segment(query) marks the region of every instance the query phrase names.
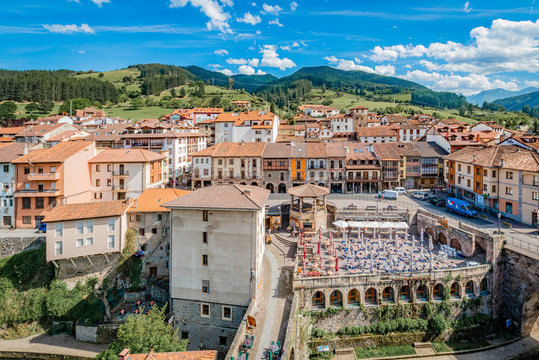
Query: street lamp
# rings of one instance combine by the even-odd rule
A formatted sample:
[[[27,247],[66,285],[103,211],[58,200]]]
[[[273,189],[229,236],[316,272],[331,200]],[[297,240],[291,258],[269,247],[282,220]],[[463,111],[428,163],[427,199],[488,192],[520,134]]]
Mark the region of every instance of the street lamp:
[[[498,217],[498,233],[500,236],[501,232],[501,214],[499,211],[497,215]]]

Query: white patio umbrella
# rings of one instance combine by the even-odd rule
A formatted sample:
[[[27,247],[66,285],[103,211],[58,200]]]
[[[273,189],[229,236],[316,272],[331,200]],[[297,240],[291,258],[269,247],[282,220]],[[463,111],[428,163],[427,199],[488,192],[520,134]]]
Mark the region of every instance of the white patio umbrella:
[[[341,229],[344,229],[348,227],[349,225],[346,221],[340,220],[333,222],[333,225]]]
[[[424,231],[425,230],[421,229],[420,234],[420,240],[421,244],[423,244],[424,238]]]

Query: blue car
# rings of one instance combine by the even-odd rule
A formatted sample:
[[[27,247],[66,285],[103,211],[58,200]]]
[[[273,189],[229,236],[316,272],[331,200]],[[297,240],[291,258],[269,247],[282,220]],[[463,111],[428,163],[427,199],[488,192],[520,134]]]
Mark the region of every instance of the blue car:
[[[40,223],[40,225],[38,227],[38,232],[41,233],[46,233],[46,223]]]
[[[448,198],[446,202],[448,210],[448,211],[457,213],[466,216],[474,218],[477,217],[477,213],[468,202],[459,199],[453,198]]]

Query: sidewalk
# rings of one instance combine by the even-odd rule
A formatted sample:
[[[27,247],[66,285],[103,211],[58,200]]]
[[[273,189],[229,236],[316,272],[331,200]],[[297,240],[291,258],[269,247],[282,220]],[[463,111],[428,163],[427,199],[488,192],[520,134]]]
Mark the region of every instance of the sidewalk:
[[[76,341],[74,337],[66,334],[60,334],[52,336],[45,334],[38,334],[24,338],[13,340],[0,340],[0,352],[17,352],[40,353],[62,355],[75,356],[93,358],[107,347],[106,345],[95,344]]]

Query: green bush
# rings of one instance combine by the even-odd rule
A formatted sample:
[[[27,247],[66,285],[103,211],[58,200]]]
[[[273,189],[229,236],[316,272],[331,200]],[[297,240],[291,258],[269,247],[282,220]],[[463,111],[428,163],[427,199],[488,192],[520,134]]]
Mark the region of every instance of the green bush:
[[[428,322],[428,327],[438,334],[440,334],[450,327],[450,323],[448,321],[444,316],[440,314],[435,314]]]

